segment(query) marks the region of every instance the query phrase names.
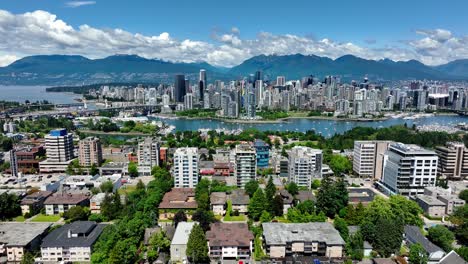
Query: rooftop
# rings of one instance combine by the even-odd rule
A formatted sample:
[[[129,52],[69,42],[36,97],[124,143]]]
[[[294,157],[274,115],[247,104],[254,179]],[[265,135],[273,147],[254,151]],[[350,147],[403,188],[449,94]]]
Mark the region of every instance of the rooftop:
[[[21,205],[30,205],[35,203],[43,199],[45,199],[51,195],[52,195],[52,192],[48,191],[37,191],[39,192],[35,192],[24,197],[21,201]]]
[[[2,222],[0,225],[0,244],[7,244],[7,246],[26,246],[34,239],[38,236],[43,234],[50,226],[50,223],[26,223],[6,222]]]
[[[172,240],[171,245],[183,245],[187,244],[189,236],[193,227],[196,223],[197,222],[179,222],[176,229],[174,236]]]
[[[404,227],[405,238],[411,243],[418,243],[422,245],[426,252],[430,253],[429,254],[440,251],[444,251],[443,250],[434,244],[425,237],[421,232],[418,226],[410,226],[408,225]]]
[[[452,250],[445,256],[440,260],[439,264],[466,264],[467,262],[461,257],[453,250]]]
[[[315,196],[314,195],[311,191],[305,190],[300,190],[296,196],[296,199],[300,201],[300,202],[304,202],[305,201],[310,200],[314,201],[315,200]]]
[[[418,195],[416,198],[421,201],[430,206],[445,206],[445,203],[444,203],[436,198],[432,196],[424,195]]]
[[[45,200],[44,204],[71,204],[78,204],[90,198],[87,197],[87,196],[79,194],[56,194],[54,195],[49,197]]]
[[[103,230],[106,224],[97,224],[96,222],[88,221],[77,221],[72,223],[63,225],[63,226],[53,231],[43,239],[41,247],[89,247],[93,245]]]
[[[236,189],[238,190],[233,190],[229,197],[233,205],[246,205],[248,204],[250,200],[249,196],[245,193],[245,191],[241,189]]]
[[[246,223],[218,223],[220,222],[211,224],[210,229],[206,234],[207,239],[209,242],[210,246],[240,246],[245,247],[250,246],[251,241],[254,239],[252,232],[250,232]]]
[[[174,188],[165,194],[162,201],[159,206],[160,209],[196,209],[198,206],[195,200],[195,188]]]
[[[210,196],[210,202],[213,206],[214,204],[218,205],[224,205],[226,203],[227,199],[227,194],[224,192],[212,192]]]
[[[265,242],[270,245],[284,245],[290,242],[297,241],[312,241],[319,240],[324,242],[328,245],[345,245],[345,241],[341,237],[338,231],[333,226],[331,223],[323,222],[316,222],[312,223],[264,223],[262,224],[264,232]]]

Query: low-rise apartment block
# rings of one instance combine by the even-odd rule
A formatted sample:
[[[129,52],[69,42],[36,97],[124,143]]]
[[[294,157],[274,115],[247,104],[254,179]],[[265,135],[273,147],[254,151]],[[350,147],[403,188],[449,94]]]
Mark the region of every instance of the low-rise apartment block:
[[[209,253],[210,258],[219,260],[230,259],[250,259],[253,248],[253,243],[254,237],[252,233],[248,228],[247,223],[218,223],[210,224],[210,231],[206,232],[206,236],[208,241]]]
[[[23,257],[26,252],[38,249],[42,238],[46,233],[51,224],[49,223],[26,223],[6,222],[2,222],[0,225],[0,256],[6,255],[6,260],[10,263],[17,263],[21,262]]]
[[[89,206],[89,197],[84,195],[78,194],[56,194],[47,198],[44,203],[47,215],[54,215],[63,213],[67,212],[71,208],[77,206]]]

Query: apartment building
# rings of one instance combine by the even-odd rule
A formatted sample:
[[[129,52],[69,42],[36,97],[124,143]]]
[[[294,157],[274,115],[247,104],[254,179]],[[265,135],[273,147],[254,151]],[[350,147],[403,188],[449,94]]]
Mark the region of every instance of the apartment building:
[[[138,144],[137,154],[138,166],[140,174],[145,175],[151,175],[151,169],[155,166],[159,166],[159,159],[160,161],[159,155],[160,145],[157,140],[153,138],[148,137]]]
[[[331,258],[342,258],[344,255],[345,242],[338,232],[331,223],[324,222],[304,223],[281,223],[263,223],[263,239],[267,255],[272,259],[287,259],[293,256],[313,256]]]
[[[390,141],[355,141],[354,145],[353,156],[353,171],[361,177],[367,177],[379,180],[382,178],[384,158],[385,151],[387,150],[390,143],[393,143]]]
[[[81,166],[89,167],[93,165],[94,163],[97,167],[98,166],[102,163],[103,158],[102,157],[102,148],[101,143],[99,138],[93,137],[89,137],[79,141],[79,147],[78,154],[79,162]]]
[[[219,260],[232,259],[250,259],[253,248],[253,243],[254,237],[252,233],[248,228],[247,223],[222,223],[218,222],[210,225],[210,230],[206,234],[207,242],[208,240],[209,254],[210,258]]]
[[[247,144],[241,144],[236,146],[235,151],[235,171],[237,186],[242,189],[248,181],[256,179],[256,171],[257,165],[256,152],[255,148]]]
[[[312,182],[312,178],[320,178],[322,170],[322,163],[323,155],[321,150],[302,146],[295,146],[290,150],[289,155],[289,181],[297,184],[298,186],[310,188]]]
[[[39,163],[39,167],[41,172],[65,172],[69,163],[74,159],[74,153],[73,138],[72,134],[67,133],[67,129],[58,129],[56,130],[52,130],[49,134],[45,136],[45,144],[47,159]]]
[[[468,150],[465,146],[463,142],[449,142],[444,146],[440,146],[436,147],[436,153],[439,158],[438,169],[437,171],[440,178],[452,180],[461,180],[465,179],[468,175]]]
[[[67,212],[71,208],[75,206],[89,206],[89,197],[79,194],[56,194],[47,198],[44,203],[47,215],[55,215]]]
[[[90,221],[77,221],[72,223],[63,225],[62,227],[56,229],[44,238],[41,247],[41,260],[46,263],[57,263],[62,261],[79,262],[91,262],[92,247],[104,229],[105,225]]]
[[[173,167],[174,187],[179,188],[195,188],[198,183],[199,178],[198,163],[198,148],[178,148],[174,154],[173,163]]]
[[[381,181],[381,186],[383,187],[384,191],[390,194],[400,194],[406,196],[413,196],[424,193],[424,188],[426,187],[435,186],[436,181],[438,158],[434,151],[427,150],[419,146],[411,144],[396,143],[392,143],[386,153],[386,157],[383,177]]]

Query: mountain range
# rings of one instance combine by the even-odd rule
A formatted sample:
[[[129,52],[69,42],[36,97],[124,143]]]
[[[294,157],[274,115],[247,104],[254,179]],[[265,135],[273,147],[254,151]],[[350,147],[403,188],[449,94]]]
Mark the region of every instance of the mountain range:
[[[223,68],[214,66],[205,62],[191,63],[170,62],[156,59],[148,59],[133,55],[115,55],[100,59],[89,59],[83,56],[71,55],[47,55],[31,56],[20,59],[5,67],[0,67],[0,84],[15,85],[72,85],[115,82],[162,82],[171,83],[175,73],[184,73],[190,80],[197,80],[199,69],[206,69],[210,80],[220,79],[227,80],[246,76],[258,70],[262,70],[265,77],[273,79],[280,75],[284,76],[288,79],[299,79],[305,76],[313,75],[320,78],[329,75],[335,75],[347,80],[359,80],[366,76],[372,80],[434,79],[447,80],[468,80],[468,59],[453,61],[443,65],[435,66],[429,66],[415,60],[405,61],[393,61],[388,59],[378,60],[369,60],[351,55],[347,55],[334,59],[312,55],[293,54],[295,55],[261,55],[253,57],[232,68]]]

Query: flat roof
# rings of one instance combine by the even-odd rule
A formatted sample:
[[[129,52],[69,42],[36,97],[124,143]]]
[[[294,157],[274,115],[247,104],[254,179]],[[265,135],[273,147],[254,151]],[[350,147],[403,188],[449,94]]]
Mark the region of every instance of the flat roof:
[[[316,222],[312,223],[263,223],[263,236],[264,234],[266,244],[271,245],[284,245],[291,242],[297,242],[301,241],[305,242],[310,241],[317,241],[324,242],[328,245],[345,245],[345,242],[338,232],[331,223],[323,222]]]
[[[4,243],[8,246],[26,246],[33,240],[38,236],[44,233],[51,225],[51,223],[28,223],[2,222],[0,225],[0,244]]]
[[[171,245],[184,245],[188,243],[189,236],[193,227],[198,222],[179,222],[176,229],[174,236],[172,240]]]

